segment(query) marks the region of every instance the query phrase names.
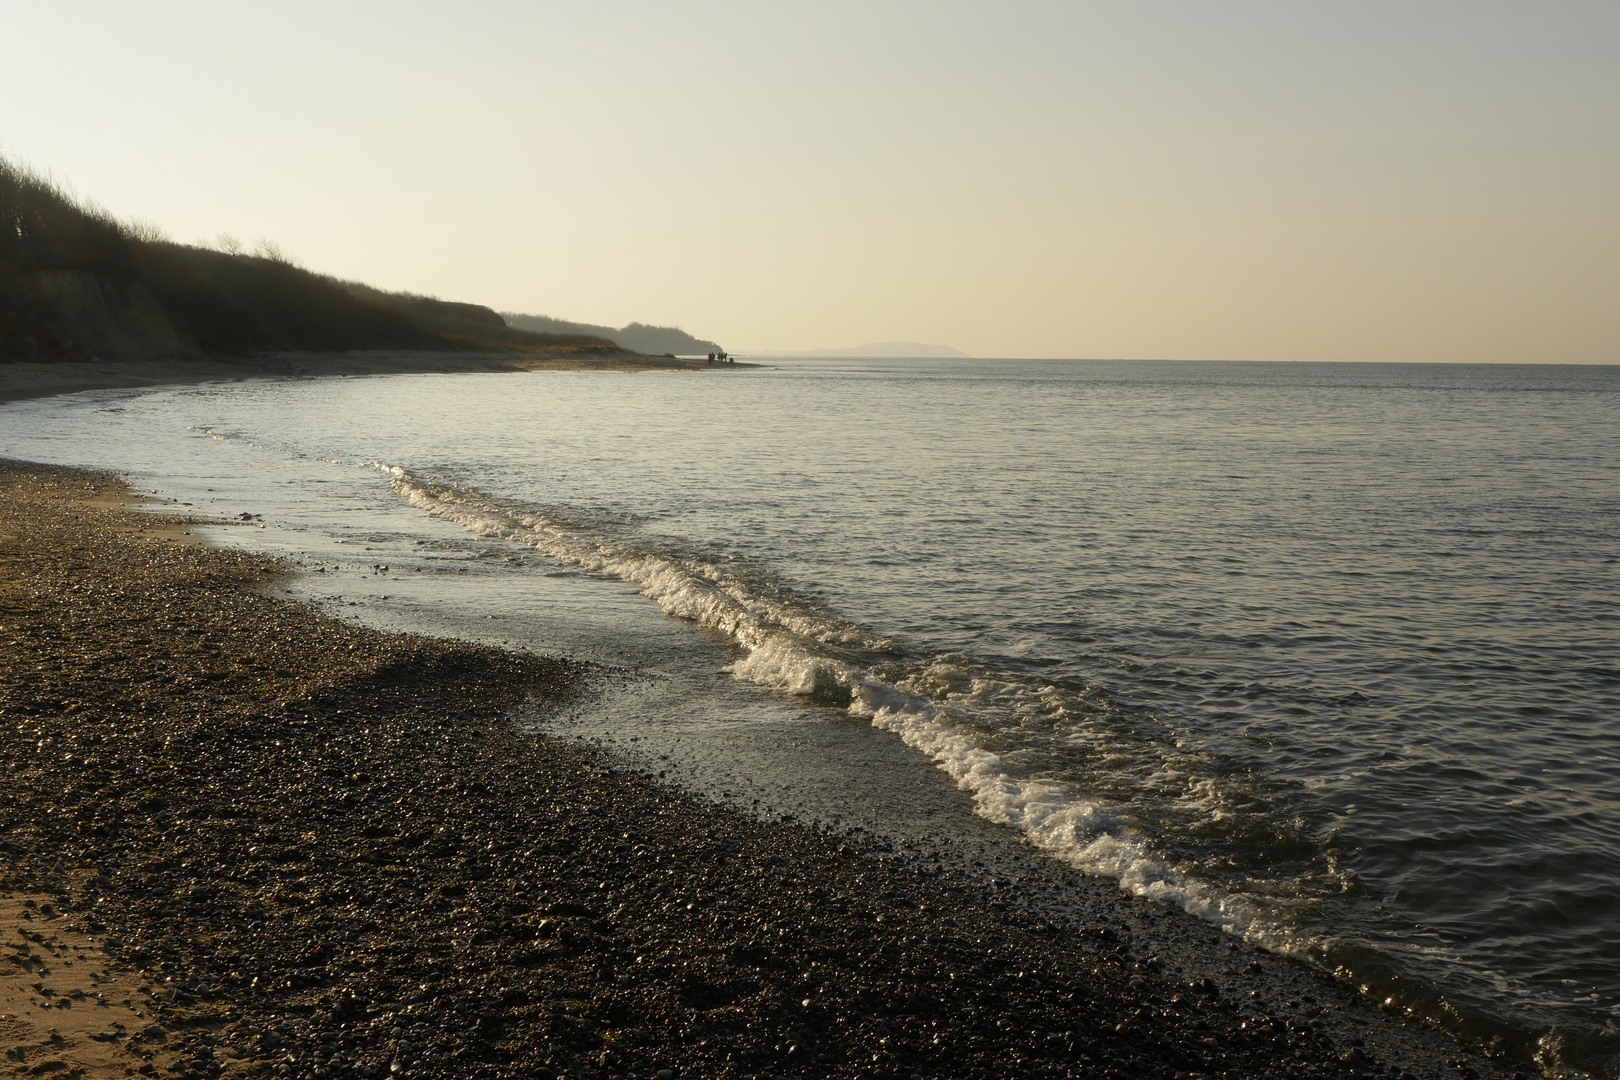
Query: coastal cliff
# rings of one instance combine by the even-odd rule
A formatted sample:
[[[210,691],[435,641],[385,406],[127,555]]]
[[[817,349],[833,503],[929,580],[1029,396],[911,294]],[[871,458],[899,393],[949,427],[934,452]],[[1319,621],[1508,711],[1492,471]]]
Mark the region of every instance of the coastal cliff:
[[[50,183],[0,159],[0,362],[114,361],[178,357],[242,357],[269,351],[338,352],[366,350],[618,357],[627,352],[614,342],[591,334],[529,332],[511,328],[489,307],[380,290],[318,274],[293,264],[267,243],[254,254],[169,243],[151,227],[127,225],[71,198]]]

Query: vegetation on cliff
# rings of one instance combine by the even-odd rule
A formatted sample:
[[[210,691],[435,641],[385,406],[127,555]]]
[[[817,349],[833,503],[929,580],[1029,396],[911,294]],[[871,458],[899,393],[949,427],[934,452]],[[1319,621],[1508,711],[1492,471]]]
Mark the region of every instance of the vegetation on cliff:
[[[194,354],[243,355],[267,351],[407,350],[539,354],[622,354],[615,342],[589,334],[531,332],[509,327],[499,314],[482,306],[385,291],[315,273],[293,264],[270,242],[251,253],[228,241],[218,250],[169,242],[153,226],[127,223],[72,197],[47,180],[0,157],[0,361],[52,361]]]

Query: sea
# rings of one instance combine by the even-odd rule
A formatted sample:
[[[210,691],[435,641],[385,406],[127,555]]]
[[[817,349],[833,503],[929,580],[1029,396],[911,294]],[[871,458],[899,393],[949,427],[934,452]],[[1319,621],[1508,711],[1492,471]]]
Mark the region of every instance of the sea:
[[[285,555],[299,570],[275,588],[345,618],[571,657],[591,665],[599,690],[538,726],[603,743],[650,772],[750,811],[912,839],[971,820],[1003,839],[1254,943],[1337,972],[1377,999],[1516,1051],[1551,1077],[1620,1075],[1620,367],[962,359],[777,359],[699,372],[556,372],[279,379],[87,393],[0,405],[0,455],[120,471],[157,511],[192,513],[212,541]]]

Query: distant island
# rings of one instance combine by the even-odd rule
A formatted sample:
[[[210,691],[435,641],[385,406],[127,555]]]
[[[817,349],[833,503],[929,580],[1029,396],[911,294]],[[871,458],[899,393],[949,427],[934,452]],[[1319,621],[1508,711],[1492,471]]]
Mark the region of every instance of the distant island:
[[[650,355],[703,356],[724,351],[716,342],[697,338],[679,328],[655,326],[633,322],[621,328],[570,322],[550,317],[510,312],[501,312],[507,325],[515,329],[540,333],[573,336],[589,336],[609,340],[630,351]]]
[[[948,346],[905,341],[884,341],[848,348],[825,348],[792,352],[773,352],[753,355],[863,357],[886,358],[969,358],[969,354]]]

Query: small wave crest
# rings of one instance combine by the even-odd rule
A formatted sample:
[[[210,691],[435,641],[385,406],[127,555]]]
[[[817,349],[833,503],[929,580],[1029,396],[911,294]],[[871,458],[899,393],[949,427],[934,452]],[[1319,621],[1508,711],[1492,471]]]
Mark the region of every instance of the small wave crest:
[[[739,679],[843,708],[923,753],[971,797],[978,815],[1018,830],[1033,846],[1084,872],[1115,879],[1127,892],[1181,909],[1248,940],[1284,951],[1299,947],[1267,901],[1217,887],[1155,855],[1147,838],[1104,800],[1087,797],[1071,783],[1033,775],[988,745],[986,711],[1051,708],[1052,687],[1030,687],[988,677],[972,677],[940,660],[902,660],[894,643],[824,611],[776,583],[756,581],[711,558],[659,543],[620,523],[611,525],[569,508],[548,509],[508,503],[466,488],[417,477],[401,467],[378,463],[398,492],[416,507],[481,535],[525,543],[557,562],[631,582],[666,613],[727,635],[746,651],[729,669]]]

